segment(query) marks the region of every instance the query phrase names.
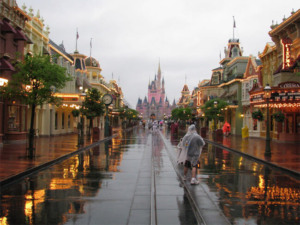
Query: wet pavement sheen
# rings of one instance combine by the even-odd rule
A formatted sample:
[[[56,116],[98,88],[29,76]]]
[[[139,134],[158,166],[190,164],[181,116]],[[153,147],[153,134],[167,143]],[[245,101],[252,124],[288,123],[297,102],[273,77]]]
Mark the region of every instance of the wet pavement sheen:
[[[154,178],[155,184],[155,200],[157,224],[198,224],[193,210],[200,213],[205,224],[300,224],[300,181],[279,171],[275,171],[263,165],[209,144],[204,148],[201,157],[201,167],[198,173],[200,184],[192,187],[188,181],[183,183],[181,179],[183,167],[173,164],[176,157],[176,144],[181,136],[173,136],[166,130],[162,130],[163,137],[158,133],[151,133],[139,128],[102,143],[36,174],[1,190],[0,215],[0,224],[139,224],[151,224],[151,198],[153,191],[151,183]],[[193,199],[193,203],[189,202],[189,197]]]

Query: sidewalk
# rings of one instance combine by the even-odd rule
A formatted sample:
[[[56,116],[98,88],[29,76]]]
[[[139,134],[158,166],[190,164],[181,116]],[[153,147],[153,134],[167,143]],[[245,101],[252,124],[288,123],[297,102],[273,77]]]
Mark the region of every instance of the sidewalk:
[[[26,149],[27,143],[4,144],[0,149],[0,183],[4,180],[8,179],[13,176],[17,175],[33,168],[57,159],[61,157],[93,144],[92,139],[85,139],[84,144],[79,149],[77,145],[78,141],[78,136],[74,132],[73,134],[69,134],[46,137],[36,137],[35,140],[36,155],[34,159],[28,159],[26,156]],[[104,130],[100,132],[100,137],[99,141],[104,140]],[[116,128],[113,133],[119,132]]]
[[[243,138],[240,136],[235,135],[231,135],[228,137],[223,137],[223,141],[217,141],[216,143],[228,148],[247,154],[255,158],[272,163],[278,166],[300,173],[300,150],[299,143],[293,143],[289,142],[285,143],[283,142],[271,141],[271,157],[266,158],[264,155],[266,143],[264,138],[255,138],[253,137]],[[210,134],[206,139],[211,142],[214,142]]]

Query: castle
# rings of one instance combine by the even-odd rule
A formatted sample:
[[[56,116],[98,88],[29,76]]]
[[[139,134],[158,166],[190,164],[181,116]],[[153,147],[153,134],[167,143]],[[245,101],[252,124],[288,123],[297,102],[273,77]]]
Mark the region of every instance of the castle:
[[[168,99],[165,95],[165,84],[164,79],[163,77],[161,81],[161,73],[160,62],[158,68],[158,72],[157,74],[152,82],[149,81],[148,88],[148,101],[146,95],[143,101],[140,97],[138,100],[136,108],[142,118],[145,119],[154,118],[158,120],[161,120],[171,116],[171,111],[176,107],[175,98],[172,105],[170,104]]]

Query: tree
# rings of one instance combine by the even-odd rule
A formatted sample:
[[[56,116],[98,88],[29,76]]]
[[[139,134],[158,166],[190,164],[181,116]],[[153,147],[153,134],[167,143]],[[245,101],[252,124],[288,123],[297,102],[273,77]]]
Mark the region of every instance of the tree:
[[[188,107],[186,108],[177,108],[173,109],[171,113],[172,117],[172,119],[177,120],[185,121],[191,119],[192,117],[192,109]]]
[[[206,117],[209,121],[214,120],[214,130],[216,129],[216,125],[218,120],[224,120],[224,115],[222,115],[222,111],[227,107],[228,103],[225,101],[221,99],[212,99],[208,101],[207,101],[202,108],[205,115],[205,119]]]
[[[90,131],[93,125],[93,119],[96,117],[98,117],[104,114],[105,110],[105,108],[104,103],[100,100],[102,99],[102,95],[99,90],[95,88],[90,88],[92,89],[88,89],[86,97],[82,105],[81,111],[83,115],[84,115],[90,120],[89,129],[88,135],[90,136]]]
[[[139,116],[139,112],[133,109],[126,107],[122,107],[120,108],[119,109],[120,117],[123,121],[123,119],[127,119],[129,124],[130,124],[132,120],[136,120],[140,119]]]
[[[12,79],[4,89],[5,97],[9,99],[18,99],[27,104],[31,107],[31,116],[29,134],[29,157],[33,158],[33,153],[34,149],[33,145],[34,141],[34,125],[35,111],[36,107],[45,103],[53,103],[59,105],[61,100],[53,95],[54,89],[58,90],[64,87],[66,82],[72,79],[66,74],[65,69],[64,68],[56,64],[51,63],[50,56],[33,56],[27,55],[23,62],[17,62],[16,67],[18,72],[14,74]]]

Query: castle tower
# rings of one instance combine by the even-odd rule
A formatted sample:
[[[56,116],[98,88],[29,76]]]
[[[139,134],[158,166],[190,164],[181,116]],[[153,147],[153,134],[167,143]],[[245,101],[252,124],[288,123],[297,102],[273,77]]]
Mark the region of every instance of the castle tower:
[[[175,107],[169,107],[169,103],[165,95],[165,81],[162,77],[160,63],[159,61],[157,74],[155,75],[154,79],[151,83],[149,79],[148,90],[148,102],[146,97],[145,97],[143,105],[141,105],[141,102],[139,98],[136,109],[141,115],[142,112],[144,120],[145,119],[149,119],[150,115],[154,114],[156,118],[156,119],[160,120],[163,119],[164,115],[170,116],[171,114],[171,110]]]

